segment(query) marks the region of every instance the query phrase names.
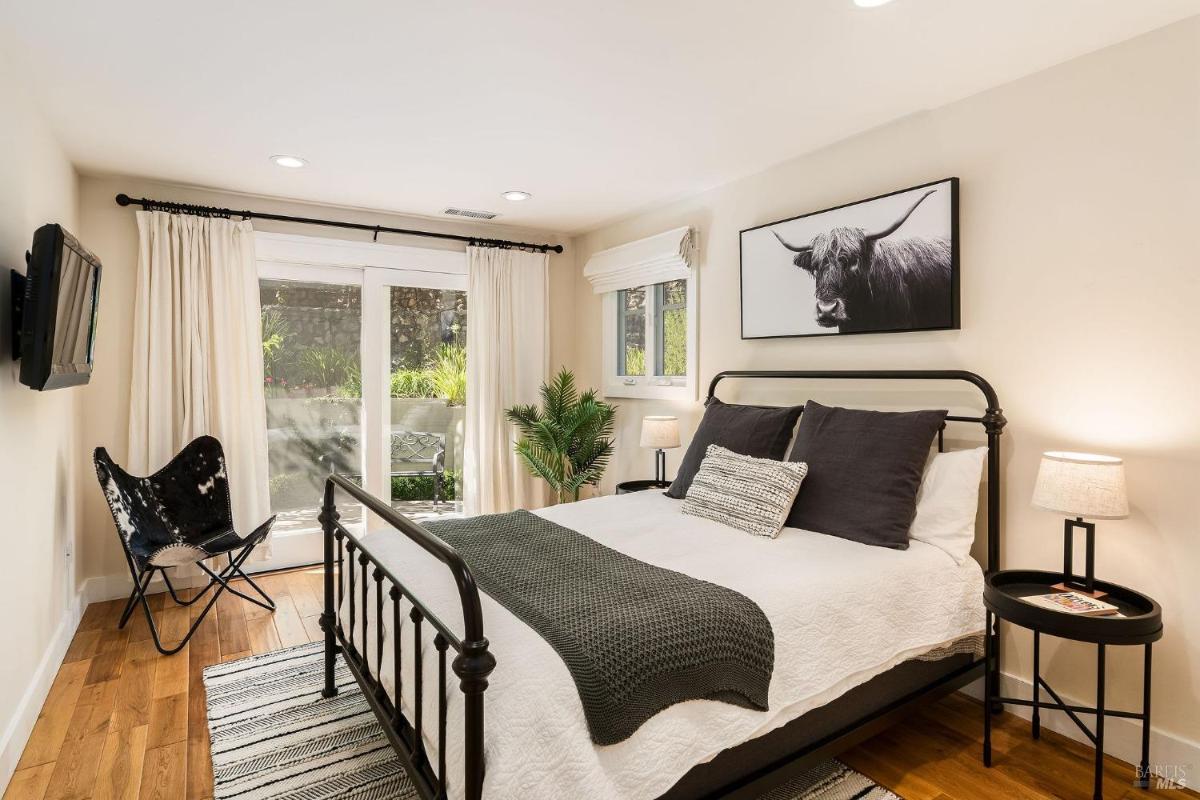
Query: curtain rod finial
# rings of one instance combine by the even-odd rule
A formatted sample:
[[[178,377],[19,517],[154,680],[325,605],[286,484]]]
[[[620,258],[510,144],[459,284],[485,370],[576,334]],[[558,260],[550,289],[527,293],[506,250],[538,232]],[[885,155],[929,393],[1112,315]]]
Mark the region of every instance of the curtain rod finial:
[[[130,205],[132,201],[130,197],[123,193],[117,194],[115,199],[117,204],[121,206],[126,206]]]

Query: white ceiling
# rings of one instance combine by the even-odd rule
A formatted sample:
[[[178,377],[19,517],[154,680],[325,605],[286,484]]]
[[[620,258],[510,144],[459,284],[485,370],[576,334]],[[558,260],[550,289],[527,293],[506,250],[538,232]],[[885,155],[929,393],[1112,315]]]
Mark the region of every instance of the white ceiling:
[[[500,211],[500,222],[567,232],[581,231],[656,203],[704,190],[921,109],[932,108],[1199,12],[1200,0],[898,0],[879,9],[859,9],[849,0],[607,0],[462,0],[458,2],[269,0],[104,0],[0,0],[0,54],[28,81],[72,160],[84,171],[125,173],[171,181],[329,203],[433,215],[449,205]],[[274,153],[300,154],[311,162],[304,170],[283,170],[267,160]],[[535,198],[519,205],[500,199],[500,191],[516,188],[531,191]]]

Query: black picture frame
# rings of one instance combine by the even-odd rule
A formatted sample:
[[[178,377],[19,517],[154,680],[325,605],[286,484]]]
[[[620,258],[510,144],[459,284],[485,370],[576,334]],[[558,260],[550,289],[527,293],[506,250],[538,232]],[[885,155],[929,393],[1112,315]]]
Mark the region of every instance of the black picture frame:
[[[865,334],[941,331],[961,329],[960,298],[961,271],[960,260],[961,242],[959,228],[959,177],[947,177],[862,199],[750,227],[739,231],[739,281],[740,335],[743,340],[787,338],[811,338]],[[827,214],[870,204],[879,204],[897,196],[929,189],[940,192],[944,186],[949,191],[948,204],[944,201],[949,243],[949,289],[940,318],[935,321],[927,320],[929,324],[911,324],[899,327],[889,325],[885,327],[842,330],[840,325],[823,330],[802,330],[795,332],[747,333],[747,237],[761,231],[774,229],[801,220],[807,220]],[[805,296],[797,298],[796,308],[815,317],[817,313],[812,305],[805,305]],[[918,202],[904,217],[905,222],[922,202]],[[759,313],[752,308],[750,313]]]

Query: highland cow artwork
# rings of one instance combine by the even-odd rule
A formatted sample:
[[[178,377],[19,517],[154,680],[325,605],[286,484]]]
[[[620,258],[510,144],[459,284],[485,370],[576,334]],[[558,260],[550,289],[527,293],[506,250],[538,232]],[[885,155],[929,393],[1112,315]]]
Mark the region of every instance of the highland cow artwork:
[[[957,329],[959,324],[958,178],[952,178],[740,231],[742,339]]]

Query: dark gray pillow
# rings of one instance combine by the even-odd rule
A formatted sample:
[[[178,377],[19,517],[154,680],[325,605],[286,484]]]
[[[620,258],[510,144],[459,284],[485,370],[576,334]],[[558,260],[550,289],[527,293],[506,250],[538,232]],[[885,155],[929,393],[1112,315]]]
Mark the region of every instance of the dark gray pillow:
[[[739,454],[759,458],[783,460],[797,420],[803,410],[803,406],[787,407],[773,407],[727,404],[714,397],[707,402],[705,414],[685,453],[674,481],[666,492],[667,496],[677,499],[686,498],[689,487],[705,456],[709,445],[715,444]]]
[[[886,412],[827,407],[810,400],[805,407],[789,460],[808,463],[808,473],[786,522],[787,526],[833,535],[872,545],[898,549],[908,548],[908,533],[915,514],[917,493],[934,436],[942,425],[948,411]]]

